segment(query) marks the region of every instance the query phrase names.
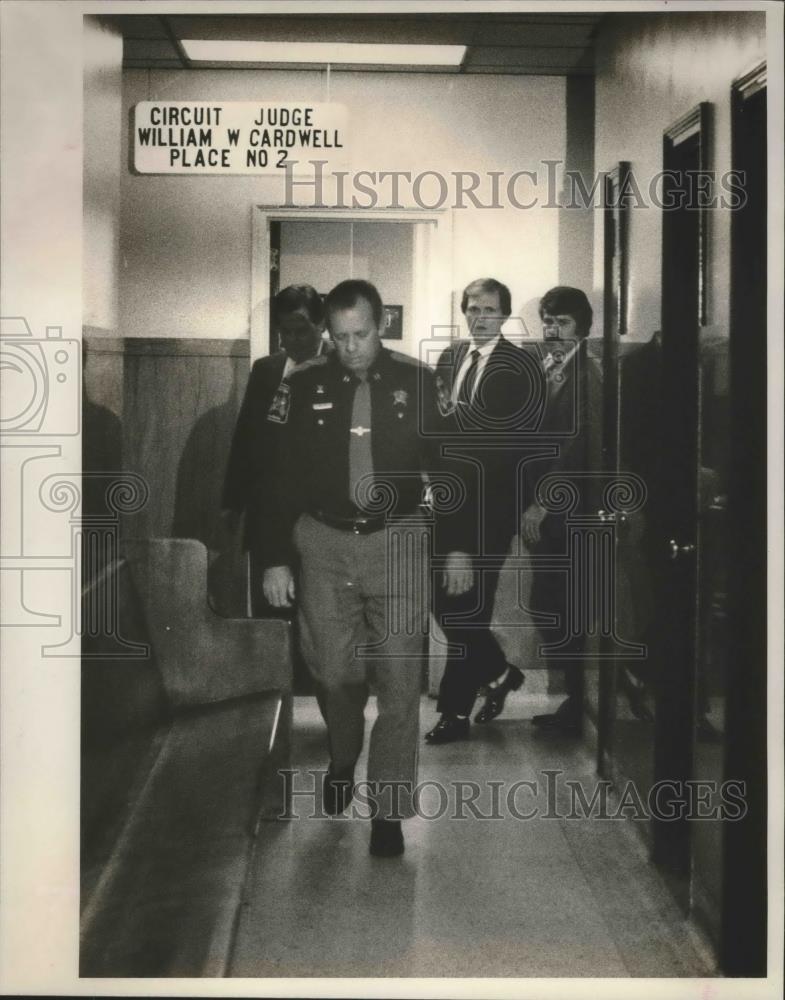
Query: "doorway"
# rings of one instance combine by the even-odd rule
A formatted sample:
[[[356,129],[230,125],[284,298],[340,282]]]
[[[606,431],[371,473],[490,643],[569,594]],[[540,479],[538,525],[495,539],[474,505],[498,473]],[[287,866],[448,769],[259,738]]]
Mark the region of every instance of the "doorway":
[[[652,820],[652,857],[674,880],[673,888],[686,909],[689,903],[690,844],[688,819],[677,801],[693,772],[694,723],[696,690],[696,629],[698,618],[697,560],[699,393],[699,334],[706,321],[706,211],[697,205],[691,179],[708,169],[709,104],[701,104],[673,125],[663,136],[664,203],[674,206],[662,214],[662,291],[660,451],[652,491],[653,534],[652,551],[658,626],[652,654],[656,677],[654,781],[674,783],[672,792],[661,796],[661,813]]]
[[[387,347],[417,356],[417,346],[414,342],[413,312],[415,291],[415,223],[351,220],[288,220],[276,224],[278,230],[271,233],[271,238],[277,236],[276,268],[271,273],[271,299],[276,291],[272,281],[281,289],[294,284],[310,284],[324,296],[333,287],[347,278],[364,279],[378,287],[385,306],[385,325],[383,336]],[[271,351],[278,346],[271,344]]]
[[[251,362],[277,348],[272,342],[269,313],[270,301],[277,290],[293,283],[309,283],[324,295],[338,282],[350,277],[364,279],[376,284],[388,309],[387,320],[389,347],[429,362],[430,358],[426,341],[433,336],[443,338],[453,327],[456,306],[452,277],[452,238],[450,213],[446,211],[275,209],[259,206],[253,211],[253,234],[251,334]]]

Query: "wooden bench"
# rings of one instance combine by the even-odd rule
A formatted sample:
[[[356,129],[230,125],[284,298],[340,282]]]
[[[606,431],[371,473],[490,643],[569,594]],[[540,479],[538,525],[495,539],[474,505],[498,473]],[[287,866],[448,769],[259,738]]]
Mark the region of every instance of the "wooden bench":
[[[279,620],[223,619],[209,609],[206,590],[207,552],[200,542],[177,539],[124,543],[123,559],[92,584],[120,602],[119,633],[126,642],[149,643],[149,656],[133,656],[117,637],[84,634],[82,673],[81,928],[80,973],[81,977],[218,976],[226,974],[253,849],[266,824],[286,811],[278,769],[287,766],[291,717],[291,664],[288,623]]]

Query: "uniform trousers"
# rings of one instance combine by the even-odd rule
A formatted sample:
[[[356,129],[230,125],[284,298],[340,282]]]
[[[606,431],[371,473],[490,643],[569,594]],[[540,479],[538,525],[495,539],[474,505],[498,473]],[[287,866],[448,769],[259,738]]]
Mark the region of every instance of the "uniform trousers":
[[[378,715],[371,731],[368,764],[369,801],[375,804],[378,818],[406,818],[414,815],[413,791],[416,785],[421,681],[427,623],[428,593],[428,559],[427,530],[423,519],[416,516],[366,535],[333,528],[304,513],[296,523],[293,538],[301,563],[298,596],[301,648],[307,664],[322,691],[333,771],[353,770],[363,747],[366,704],[371,684],[376,695]]]

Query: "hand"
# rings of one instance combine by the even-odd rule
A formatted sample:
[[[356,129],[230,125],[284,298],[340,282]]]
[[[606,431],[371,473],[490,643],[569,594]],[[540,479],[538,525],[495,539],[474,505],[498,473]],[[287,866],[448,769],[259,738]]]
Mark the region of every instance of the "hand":
[[[447,594],[451,596],[458,596],[470,590],[473,582],[472,560],[468,554],[458,551],[453,551],[448,554],[445,567],[442,576],[442,584]]]
[[[533,545],[540,541],[541,536],[540,529],[542,523],[547,513],[545,509],[534,501],[526,510],[523,514],[521,524],[521,534],[523,539],[527,545]]]
[[[266,599],[270,605],[277,608],[286,607],[291,607],[295,597],[295,582],[294,577],[289,566],[276,566],[265,569],[263,579],[263,591]]]

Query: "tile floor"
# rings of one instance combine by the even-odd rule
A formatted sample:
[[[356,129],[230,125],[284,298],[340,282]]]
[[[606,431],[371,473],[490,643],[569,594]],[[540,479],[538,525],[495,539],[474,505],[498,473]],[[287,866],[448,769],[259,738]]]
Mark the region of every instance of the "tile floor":
[[[400,859],[375,859],[368,856],[368,820],[348,818],[308,819],[309,799],[295,798],[295,820],[265,822],[247,885],[247,900],[239,921],[230,974],[245,977],[311,976],[454,977],[697,977],[713,975],[709,952],[690,928],[646,858],[646,851],[623,821],[563,818],[570,808],[563,785],[558,787],[556,816],[549,819],[545,769],[563,769],[565,778],[579,779],[589,798],[595,782],[591,754],[576,741],[537,735],[527,718],[553,704],[546,695],[517,694],[510,697],[504,715],[487,727],[473,727],[471,741],[434,748],[421,744],[420,782],[439,780],[449,790],[447,809],[433,786],[422,792],[422,806],[437,819],[418,818],[405,822],[406,852]],[[303,770],[326,766],[326,740],[314,699],[297,698],[292,760]],[[479,781],[483,790],[475,805],[483,816],[493,812],[487,780],[500,782],[499,819],[473,819],[467,806],[462,820],[449,817],[456,808],[455,781]],[[536,819],[516,819],[506,805],[511,785],[518,780],[536,783],[520,787],[513,804],[522,812],[540,809]],[[420,718],[423,733],[435,722],[434,701],[424,696]],[[307,774],[297,778],[295,788],[309,787],[314,780]]]

